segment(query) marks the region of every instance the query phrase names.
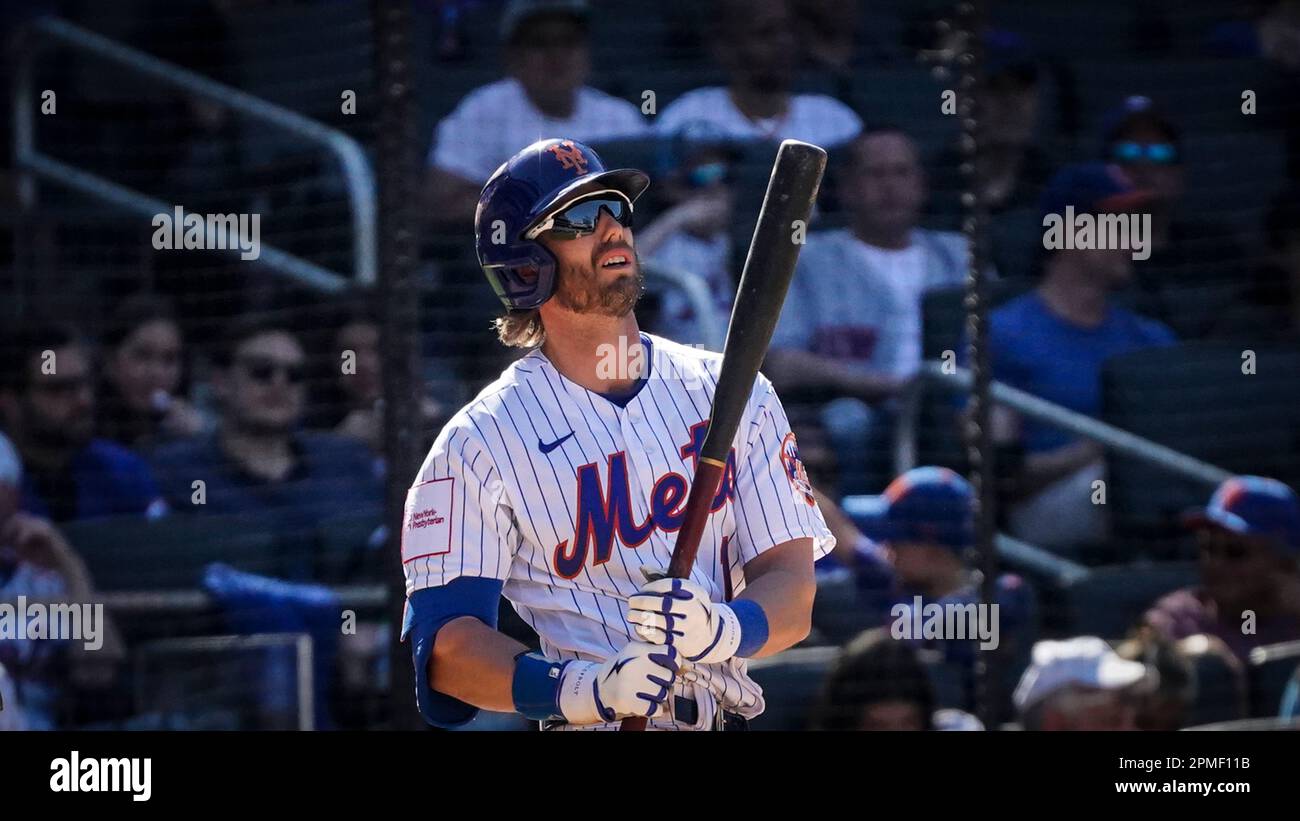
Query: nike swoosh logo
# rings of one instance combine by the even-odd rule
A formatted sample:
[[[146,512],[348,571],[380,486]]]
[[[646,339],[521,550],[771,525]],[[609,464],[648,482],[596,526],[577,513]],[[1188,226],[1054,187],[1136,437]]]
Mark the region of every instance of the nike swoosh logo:
[[[539,438],[538,445],[540,451],[544,454],[550,453],[562,444],[575,434],[571,431],[570,433],[550,443],[544,443]]]

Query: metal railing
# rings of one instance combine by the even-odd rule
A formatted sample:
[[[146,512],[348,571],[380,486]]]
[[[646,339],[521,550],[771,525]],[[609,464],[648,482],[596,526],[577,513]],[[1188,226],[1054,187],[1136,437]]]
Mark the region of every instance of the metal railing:
[[[1069,409],[995,380],[989,389],[994,403],[1011,408],[1023,415],[1098,443],[1110,450],[1159,467],[1171,473],[1214,487],[1232,476],[1231,472],[1096,419]],[[923,362],[919,374],[900,398],[898,423],[894,441],[894,464],[896,472],[901,473],[916,465],[916,445],[921,403],[926,385],[934,384],[961,392],[970,391],[971,375],[965,368],[956,368],[949,372],[938,361]]]
[[[727,329],[726,325],[719,321],[712,297],[707,285],[702,277],[692,272],[655,263],[645,265],[644,272],[648,283],[653,284],[659,282],[680,290],[689,303],[695,315],[701,341],[709,350],[721,352],[724,346]]]
[[[377,220],[374,176],[362,145],[348,135],[287,109],[152,56],[58,18],[46,17],[33,22],[16,67],[13,117],[15,166],[26,179],[19,178],[20,199],[30,211],[35,199],[34,177],[45,178],[121,209],[150,218],[161,213],[172,214],[175,207],[42,153],[36,147],[35,124],[37,105],[33,80],[34,58],[47,43],[55,43],[91,55],[139,75],[217,103],[254,120],[279,128],[325,150],[339,161],[348,195],[353,239],[353,270],[351,278],[263,242],[257,263],[315,289],[332,292],[345,288],[351,280],[367,286],[375,281],[377,270]],[[239,254],[239,248],[220,249]]]

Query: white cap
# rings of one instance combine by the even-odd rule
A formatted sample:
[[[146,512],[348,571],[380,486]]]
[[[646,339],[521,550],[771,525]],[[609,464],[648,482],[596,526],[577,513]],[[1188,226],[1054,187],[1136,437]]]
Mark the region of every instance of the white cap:
[[[1031,664],[1023,675],[1013,695],[1014,704],[1021,711],[1058,691],[1071,687],[1107,690],[1119,690],[1143,681],[1147,675],[1147,668],[1140,662],[1123,659],[1102,639],[1090,635],[1061,641],[1040,641],[1033,646]]]
[[[22,467],[18,453],[10,441],[4,434],[0,432],[0,483],[16,487],[20,486],[22,475]]]

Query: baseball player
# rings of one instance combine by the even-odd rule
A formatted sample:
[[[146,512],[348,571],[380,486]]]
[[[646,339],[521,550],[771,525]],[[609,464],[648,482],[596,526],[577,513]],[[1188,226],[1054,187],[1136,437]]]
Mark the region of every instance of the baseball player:
[[[438,437],[407,496],[401,547],[408,595],[402,633],[412,641],[419,709],[430,724],[447,727],[466,723],[481,709],[519,713],[549,729],[616,729],[622,717],[648,716],[651,729],[741,729],[764,708],[761,690],[746,673],[746,659],[777,653],[808,634],[814,590],[813,562],[834,546],[816,504],[783,409],[766,377],[753,386],[689,580],[660,577],[668,564],[704,435],[722,357],[639,332],[633,309],[644,285],[631,231],[633,205],[650,181],[641,170],[606,170],[594,150],[574,140],[549,139],[529,145],[496,170],[481,193],[475,220],[477,252],[485,275],[508,311],[496,324],[500,340],[529,351],[454,416]],[[539,653],[496,631],[497,604],[502,593],[541,638]]]

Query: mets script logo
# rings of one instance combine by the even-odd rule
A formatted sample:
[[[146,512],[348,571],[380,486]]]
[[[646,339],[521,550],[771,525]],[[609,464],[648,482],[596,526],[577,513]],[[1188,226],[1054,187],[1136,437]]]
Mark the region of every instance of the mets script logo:
[[[435,508],[425,508],[427,509],[412,512],[408,520],[407,525],[407,529],[419,529],[442,524],[445,522],[445,517],[439,514]]]
[[[554,154],[564,169],[574,169],[576,175],[580,176],[588,172],[587,166],[589,161],[578,147],[571,141],[566,140],[561,143],[550,146],[547,150]]]
[[[810,481],[799,457],[799,453],[795,436],[792,431],[784,437],[781,448],[780,457],[785,474],[796,494],[796,498],[801,498],[810,506],[815,505],[815,499]]]
[[[684,508],[688,495],[688,480],[680,473],[670,472],[658,477],[650,494],[648,516],[638,524],[632,510],[626,452],[608,454],[604,484],[598,464],[592,463],[579,467],[577,474],[577,510],[572,547],[568,538],[556,545],[553,554],[553,565],[558,575],[572,579],[581,572],[594,545],[594,565],[603,564],[611,558],[616,537],[626,547],[635,548],[647,541],[656,529],[669,533],[678,531],[684,523]],[[735,496],[736,476],[734,448],[729,455],[717,494],[711,501],[710,512],[716,512]],[[708,425],[707,420],[691,427],[691,441],[680,448],[681,457],[696,463]]]

